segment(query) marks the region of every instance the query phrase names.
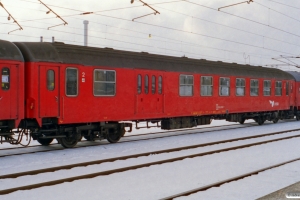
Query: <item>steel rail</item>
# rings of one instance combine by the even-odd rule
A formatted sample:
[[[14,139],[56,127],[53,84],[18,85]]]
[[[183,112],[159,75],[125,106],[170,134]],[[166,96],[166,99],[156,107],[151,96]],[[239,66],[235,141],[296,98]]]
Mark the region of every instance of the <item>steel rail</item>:
[[[287,137],[268,140],[236,146],[222,149],[205,152],[183,156],[178,157],[174,158],[151,162],[137,165],[120,168],[111,170],[93,173],[84,175],[71,177],[45,182],[18,187],[1,190],[0,191],[0,195],[4,195],[7,194],[21,190],[25,190],[34,189],[46,186],[50,186],[60,184],[66,182],[70,182],[78,180],[87,179],[105,175],[109,175],[111,174],[123,172],[136,169],[152,166],[153,165],[164,164],[177,161],[183,160],[189,158],[201,157],[204,156],[213,154],[218,153],[245,148],[274,142],[300,137],[300,133],[299,135],[289,136]],[[184,193],[180,193],[181,195]],[[297,160],[300,159],[299,157]]]
[[[237,127],[225,129],[215,130],[211,130],[200,132],[189,132],[198,129],[187,129],[175,131],[172,132],[180,132],[189,131],[188,133],[184,133],[176,135],[171,135],[159,136],[152,138],[136,139],[125,141],[121,141],[117,143],[117,144],[124,143],[130,142],[147,140],[163,138],[170,137],[186,135],[193,134],[197,134],[211,132],[217,131],[232,130],[236,129],[252,127],[251,123],[250,125],[246,125],[241,127]],[[14,156],[19,155],[24,155],[28,154],[44,152],[48,152],[61,150],[65,150],[67,149],[62,147],[58,149],[53,149],[37,150],[30,152],[16,153],[10,154],[0,155],[0,159],[2,157]],[[72,148],[74,149],[86,147],[91,147],[103,145],[116,145],[116,144],[106,143],[107,144],[99,143],[94,143],[90,144],[81,146],[76,146]],[[19,148],[0,149],[0,153],[2,149],[6,151],[14,149],[23,149],[23,147]],[[144,135],[136,135],[136,137],[141,137],[147,134],[142,134]],[[36,146],[32,146],[35,147],[39,147],[43,145],[38,145]],[[169,133],[167,132],[160,132],[161,134],[164,133]],[[155,133],[151,133],[152,135],[157,134]],[[27,147],[26,147],[25,150],[29,148]],[[199,129],[203,129],[205,128],[201,128]],[[89,142],[84,142],[87,143]],[[56,145],[58,144],[53,144]]]
[[[174,195],[160,199],[161,200],[171,200],[175,198],[186,196],[202,191],[204,191],[214,187],[218,187],[224,184],[242,179],[253,175],[257,175],[259,173],[275,168],[285,165],[290,163],[295,162],[300,160],[300,156],[299,158],[294,159],[284,162],[274,165],[264,168],[247,173],[231,178],[204,186],[197,188],[184,192]]]
[[[125,156],[111,158],[99,160],[80,163],[73,164],[62,166],[47,168],[42,169],[23,172],[4,175],[0,175],[0,179],[15,178],[17,178],[21,176],[32,175],[40,174],[41,173],[52,172],[65,169],[69,169],[77,167],[85,167],[91,165],[99,164],[107,162],[113,162],[119,160],[123,160],[145,156],[153,155],[156,154],[169,153],[184,150],[191,149],[208,146],[225,143],[238,141],[243,140],[252,139],[269,136],[281,134],[290,132],[295,131],[300,131],[300,129],[294,129],[292,130],[291,130],[276,132],[260,135],[242,137],[238,138],[224,140],[206,143],[194,145],[180,147],[162,150],[143,153],[136,154]]]

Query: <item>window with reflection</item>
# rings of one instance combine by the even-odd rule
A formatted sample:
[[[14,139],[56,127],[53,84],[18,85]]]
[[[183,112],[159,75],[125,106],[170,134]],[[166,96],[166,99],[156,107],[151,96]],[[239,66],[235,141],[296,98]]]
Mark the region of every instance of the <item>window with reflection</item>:
[[[281,96],[282,94],[282,81],[276,81],[275,84],[275,95],[277,96]]]
[[[112,70],[103,70],[97,69],[95,70],[94,71],[94,95],[97,96],[114,96],[116,93],[116,72]]]
[[[220,79],[219,86],[220,84],[219,89],[219,95],[222,96],[229,96],[230,94],[230,79],[228,78],[221,77]]]
[[[251,80],[250,81],[250,96],[258,96],[259,94],[259,81],[257,79],[253,79]]]
[[[213,92],[213,78],[210,76],[202,76],[201,79],[201,96],[212,96]]]
[[[180,85],[179,92],[180,96],[193,96],[194,77],[191,75],[180,75]]]
[[[236,96],[244,96],[245,94],[245,79],[241,78],[237,78],[236,81]]]
[[[47,73],[47,88],[49,91],[53,91],[55,88],[55,74],[53,70],[48,70]]]
[[[2,69],[2,80],[1,82],[2,90],[9,90],[10,88],[10,72],[9,68],[5,67]]]
[[[66,71],[66,95],[69,96],[77,96],[78,94],[78,70],[75,68],[67,68]]]
[[[271,94],[271,81],[269,80],[264,80],[264,86],[263,90],[264,96],[270,96]]]

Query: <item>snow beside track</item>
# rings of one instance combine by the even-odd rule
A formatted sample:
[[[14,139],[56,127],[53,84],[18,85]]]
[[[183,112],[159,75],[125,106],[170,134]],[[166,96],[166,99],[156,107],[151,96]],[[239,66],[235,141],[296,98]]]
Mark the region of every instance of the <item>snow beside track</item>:
[[[91,179],[81,180],[49,187],[45,187],[29,191],[21,191],[6,195],[0,197],[2,199],[12,199],[22,197],[22,199],[40,199],[43,195],[43,200],[56,199],[158,199],[182,192],[241,174],[252,171],[288,160],[300,157],[300,137],[288,140],[261,145],[239,150],[226,152],[160,165],[153,166],[121,173],[98,177]],[[8,157],[1,158],[0,174],[6,174],[75,163],[133,154],[209,142],[251,135],[257,135],[277,131],[300,128],[300,123],[295,121],[264,126],[255,126],[247,128],[170,137],[144,141],[140,141],[110,145],[90,147],[60,151]],[[294,183],[300,180],[300,164],[298,161],[291,169],[293,173],[287,175],[283,169],[282,175],[266,175],[262,179],[266,181],[272,176],[272,181],[282,182],[282,184],[270,184],[262,189],[254,180],[249,182],[243,179],[239,188],[246,192],[236,192],[232,190],[239,187],[228,184],[183,198],[202,199],[224,199],[224,194],[229,199],[254,199]],[[134,164],[139,159],[131,159],[124,161],[119,161],[97,165],[86,168],[77,168],[71,171],[65,170],[58,173],[61,179],[66,175],[76,176],[82,173],[90,173],[95,170],[100,171],[107,169],[123,167],[123,165]],[[25,184],[25,180],[35,182],[46,181],[47,179],[56,178],[51,172],[40,176],[30,176],[12,180],[0,180],[1,188],[7,187],[14,182],[20,182]],[[148,162],[157,157],[161,158],[172,154],[163,154],[164,155],[143,157],[142,160]],[[258,196],[249,195],[251,188],[253,193],[259,190]],[[213,146],[199,148],[205,151],[214,148]],[[176,152],[173,156],[195,150]],[[244,187],[251,187],[246,191]],[[222,189],[219,196],[218,189]],[[213,192],[218,194],[214,196]],[[230,144],[222,144],[225,146]]]

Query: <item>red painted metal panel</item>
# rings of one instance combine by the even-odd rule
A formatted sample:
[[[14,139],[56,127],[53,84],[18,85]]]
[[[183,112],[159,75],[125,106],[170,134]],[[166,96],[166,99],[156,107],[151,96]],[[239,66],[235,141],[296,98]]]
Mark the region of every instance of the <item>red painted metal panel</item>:
[[[39,117],[59,117],[59,67],[53,66],[39,66]]]
[[[24,66],[22,62],[11,61],[1,60],[0,63],[0,77],[1,75],[0,84],[0,120],[15,120],[15,127],[18,127],[19,123],[24,117]],[[3,75],[3,70],[9,72]]]
[[[107,121],[136,120],[150,119],[183,116],[212,115],[217,114],[251,112],[286,110],[293,104],[295,98],[295,94],[286,95],[285,81],[282,82],[282,96],[275,96],[275,81],[281,81],[283,80],[271,79],[272,90],[270,96],[263,96],[263,79],[259,79],[259,96],[250,96],[250,83],[251,77],[242,77],[228,76],[230,79],[230,96],[219,96],[219,78],[224,76],[209,74],[187,74],[194,75],[194,81],[193,96],[187,97],[183,97],[179,95],[179,75],[187,73],[170,72],[166,72],[151,70],[118,68],[114,68],[102,66],[88,66],[61,64],[55,63],[51,64],[47,63],[27,63],[27,89],[26,93],[27,105],[27,116],[30,118],[36,118],[40,124],[41,117],[52,117],[59,116],[59,124],[78,123],[83,123]],[[116,92],[114,96],[95,96],[93,92],[94,75],[93,74],[95,69],[115,70],[116,74]],[[66,68],[74,68],[78,69],[78,95],[74,96],[66,96]],[[200,89],[200,80],[201,76],[213,76],[213,95],[208,97],[201,96]],[[42,89],[46,86],[45,74],[48,69],[53,69],[57,75],[57,92],[52,93]],[[137,89],[137,76],[139,73],[142,77],[142,92],[145,85],[144,79],[145,75],[149,75],[149,90],[148,94],[138,94]],[[236,89],[235,82],[236,78],[245,78],[245,96],[235,96]],[[158,80],[159,75],[163,76],[163,94],[157,94]],[[152,76],[156,76],[156,92],[152,95]],[[290,80],[291,86],[295,88],[294,81]],[[41,108],[40,116],[35,108]],[[30,109],[31,102],[35,105],[33,109]],[[57,95],[59,102],[53,101]],[[37,87],[38,79],[40,75],[40,83]],[[47,110],[43,110],[44,106],[48,106]]]

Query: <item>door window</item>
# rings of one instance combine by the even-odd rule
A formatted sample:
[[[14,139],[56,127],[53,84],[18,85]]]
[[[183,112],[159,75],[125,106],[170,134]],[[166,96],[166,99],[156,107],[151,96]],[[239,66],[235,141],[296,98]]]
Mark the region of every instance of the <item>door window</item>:
[[[53,91],[55,88],[55,74],[53,70],[48,70],[47,73],[47,88],[49,91]]]
[[[69,96],[77,96],[78,94],[78,70],[74,68],[67,68],[66,71],[66,95]]]
[[[2,79],[1,83],[3,84],[1,84],[2,90],[9,90],[10,86],[10,72],[9,68],[6,68],[6,67],[2,69],[2,77],[1,81]]]

